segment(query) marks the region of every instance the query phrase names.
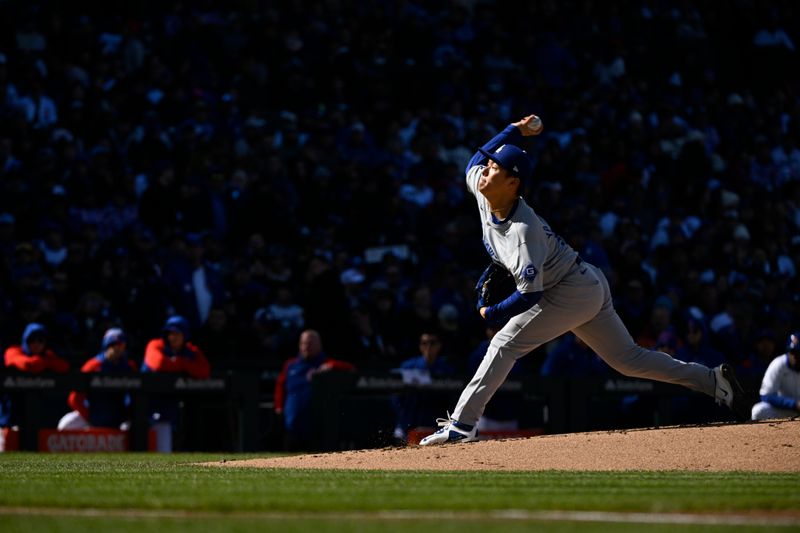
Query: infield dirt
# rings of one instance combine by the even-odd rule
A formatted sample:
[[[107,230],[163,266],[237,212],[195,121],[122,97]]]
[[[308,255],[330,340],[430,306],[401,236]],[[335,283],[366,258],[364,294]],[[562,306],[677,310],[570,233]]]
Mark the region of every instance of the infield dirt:
[[[430,447],[391,448],[310,454],[286,457],[203,463],[208,466],[227,467],[379,470],[484,470],[507,471],[563,470],[608,471],[645,470],[800,472],[800,419],[738,424],[721,424],[581,433],[546,435],[528,438],[483,441]]]

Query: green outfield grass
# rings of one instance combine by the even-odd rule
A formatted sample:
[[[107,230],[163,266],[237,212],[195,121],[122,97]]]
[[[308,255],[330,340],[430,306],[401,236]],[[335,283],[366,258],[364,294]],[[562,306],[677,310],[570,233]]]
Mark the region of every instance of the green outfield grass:
[[[785,515],[800,510],[800,474],[649,472],[604,473],[592,472],[384,472],[273,470],[198,467],[192,463],[248,457],[227,455],[155,454],[58,455],[21,453],[0,455],[0,531],[85,531],[89,529],[131,531],[152,525],[157,532],[193,530],[214,531],[381,531],[435,526],[437,531],[490,530],[521,531],[533,528],[550,531],[641,531],[644,527],[657,531],[716,531],[734,528],[738,531],[800,530],[800,524]],[[584,511],[654,513],[712,513],[723,517],[738,513],[768,519],[760,525],[740,525],[611,523],[598,520],[543,519],[539,513],[552,511]],[[781,522],[769,523],[769,517],[783,517]],[[442,528],[439,514],[449,516]]]

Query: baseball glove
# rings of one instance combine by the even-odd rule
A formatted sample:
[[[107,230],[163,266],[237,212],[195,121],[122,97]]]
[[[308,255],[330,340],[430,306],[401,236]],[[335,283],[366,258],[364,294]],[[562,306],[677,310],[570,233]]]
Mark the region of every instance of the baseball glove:
[[[516,288],[516,284],[511,274],[502,266],[492,262],[484,271],[480,277],[475,288],[477,295],[477,309],[497,304],[507,298]]]

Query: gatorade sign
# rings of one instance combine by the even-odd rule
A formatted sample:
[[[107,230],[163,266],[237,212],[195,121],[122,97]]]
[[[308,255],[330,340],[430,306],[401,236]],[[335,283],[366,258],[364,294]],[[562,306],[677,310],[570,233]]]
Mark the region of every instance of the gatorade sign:
[[[55,429],[39,429],[39,451],[48,452],[123,452],[128,451],[128,432],[117,429],[93,428],[88,430],[69,430],[59,431]]]

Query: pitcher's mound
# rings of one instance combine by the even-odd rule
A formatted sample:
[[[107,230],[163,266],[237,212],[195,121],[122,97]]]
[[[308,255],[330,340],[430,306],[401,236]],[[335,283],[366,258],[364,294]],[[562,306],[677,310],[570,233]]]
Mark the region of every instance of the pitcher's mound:
[[[382,470],[506,470],[510,471],[555,470],[582,470],[605,471],[641,470],[744,471],[777,472],[800,472],[800,419],[739,424],[718,424],[702,426],[548,435],[519,439],[498,440],[440,446],[378,449],[213,463],[205,463],[210,466],[276,468]]]

